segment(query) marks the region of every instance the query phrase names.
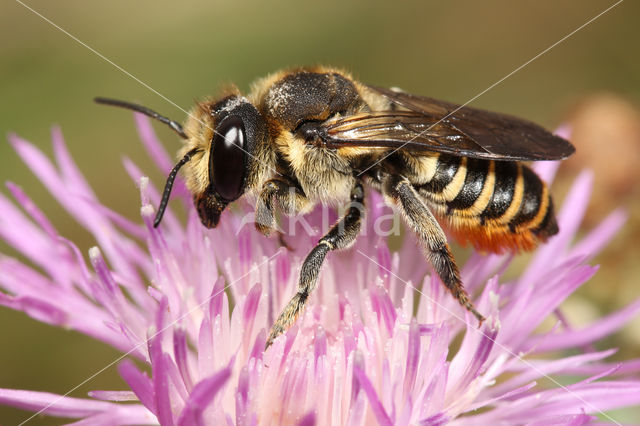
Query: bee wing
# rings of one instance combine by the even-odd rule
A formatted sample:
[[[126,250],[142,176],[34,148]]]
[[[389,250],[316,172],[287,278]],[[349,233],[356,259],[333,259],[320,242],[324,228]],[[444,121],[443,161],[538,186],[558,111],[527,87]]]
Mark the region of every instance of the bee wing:
[[[323,138],[329,147],[359,146],[363,147],[434,151],[475,158],[520,161],[555,160],[569,157],[576,150],[569,142],[528,121],[507,115],[457,105],[441,101],[383,88],[369,87],[406,110],[379,111],[354,115],[327,122],[322,133]]]

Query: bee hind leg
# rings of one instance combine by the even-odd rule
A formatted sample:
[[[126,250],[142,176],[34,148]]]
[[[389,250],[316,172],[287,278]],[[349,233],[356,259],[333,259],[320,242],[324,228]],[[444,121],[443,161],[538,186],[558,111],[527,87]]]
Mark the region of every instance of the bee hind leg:
[[[311,293],[316,286],[319,273],[323,262],[328,252],[347,248],[353,244],[360,231],[361,219],[363,213],[364,191],[361,184],[357,183],[351,191],[351,201],[346,213],[329,231],[318,243],[309,254],[302,265],[297,292],[282,311],[273,326],[266,343],[265,349],[269,347],[277,337],[293,324],[303,309]]]
[[[383,183],[383,194],[392,200],[395,205],[399,208],[409,226],[417,235],[426,252],[427,258],[442,281],[459,303],[475,316],[481,325],[485,318],[475,308],[462,284],[457,266],[446,240],[444,232],[435,218],[409,181],[405,178],[400,176],[387,176]]]

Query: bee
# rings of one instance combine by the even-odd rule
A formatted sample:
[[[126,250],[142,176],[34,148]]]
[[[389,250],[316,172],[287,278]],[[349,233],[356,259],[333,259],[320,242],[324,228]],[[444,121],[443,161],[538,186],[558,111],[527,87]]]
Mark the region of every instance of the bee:
[[[381,192],[387,203],[401,212],[409,228],[415,232],[435,272],[456,300],[482,323],[484,317],[477,311],[464,287],[444,230],[463,244],[470,243],[477,249],[490,252],[530,250],[559,231],[548,186],[523,161],[564,159],[576,151],[569,142],[528,121],[515,117],[454,104],[390,89],[366,85],[355,80],[347,72],[327,67],[311,67],[277,72],[255,83],[249,95],[244,96],[236,89],[230,89],[221,97],[200,102],[192,109],[184,126],[142,106],[104,98],[96,98],[96,102],[135,110],[167,124],[185,141],[178,154],[179,160],[169,175],[153,226],[158,226],[166,208],[174,180],[181,167],[203,226],[214,229],[227,205],[247,194],[256,196],[256,229],[268,236],[276,230],[275,206],[279,205],[284,214],[304,214],[318,203],[348,202],[346,213],[319,241],[304,260],[296,293],[282,311],[272,327],[266,346],[295,322],[315,287],[323,261],[330,251],[346,249],[354,243],[360,230],[365,196],[364,184]]]

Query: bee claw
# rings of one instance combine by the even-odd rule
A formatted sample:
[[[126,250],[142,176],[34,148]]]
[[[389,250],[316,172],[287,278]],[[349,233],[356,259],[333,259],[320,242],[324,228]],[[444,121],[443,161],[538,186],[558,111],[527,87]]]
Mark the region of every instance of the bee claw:
[[[280,232],[277,233],[278,237],[278,241],[281,247],[284,247],[287,251],[291,252],[294,251],[294,248],[287,243],[284,237],[284,233]]]

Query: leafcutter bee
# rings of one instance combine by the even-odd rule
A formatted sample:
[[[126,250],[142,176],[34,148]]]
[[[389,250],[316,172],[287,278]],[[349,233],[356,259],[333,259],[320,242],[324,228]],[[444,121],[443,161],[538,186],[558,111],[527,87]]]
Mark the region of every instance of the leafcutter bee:
[[[321,266],[328,251],[346,249],[354,242],[360,230],[365,183],[381,192],[387,202],[401,212],[408,225],[417,235],[435,272],[457,300],[481,322],[485,319],[474,307],[463,285],[443,229],[447,228],[455,239],[489,252],[529,250],[558,232],[549,190],[536,174],[520,161],[565,159],[575,151],[572,144],[535,124],[515,117],[452,104],[395,90],[365,85],[353,79],[346,72],[326,67],[313,67],[281,71],[258,81],[246,97],[233,88],[221,97],[200,102],[191,111],[184,127],[146,108],[126,102],[97,98],[97,102],[136,110],[166,123],[185,140],[179,152],[179,161],[169,175],[154,224],[158,226],[165,210],[176,174],[181,167],[203,225],[214,229],[226,205],[249,193],[256,195],[256,228],[267,236],[275,230],[274,205],[279,205],[285,214],[307,213],[317,202],[349,202],[346,213],[313,248],[303,263],[297,292],[279,315],[268,337],[267,346],[296,320],[315,286]]]

